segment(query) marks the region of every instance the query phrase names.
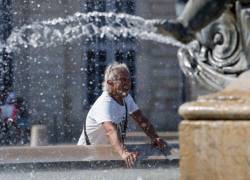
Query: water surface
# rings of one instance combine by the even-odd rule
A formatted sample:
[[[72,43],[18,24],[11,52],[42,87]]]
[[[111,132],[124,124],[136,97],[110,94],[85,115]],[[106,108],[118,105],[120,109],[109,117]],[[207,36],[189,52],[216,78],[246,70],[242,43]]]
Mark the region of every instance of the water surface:
[[[33,171],[29,172],[25,171],[7,172],[0,172],[0,180],[48,180],[48,178],[52,180],[179,180],[179,168],[175,167],[170,167],[168,168],[146,169],[120,169],[98,170],[82,170],[78,169],[60,170],[54,170],[50,171],[50,170]]]

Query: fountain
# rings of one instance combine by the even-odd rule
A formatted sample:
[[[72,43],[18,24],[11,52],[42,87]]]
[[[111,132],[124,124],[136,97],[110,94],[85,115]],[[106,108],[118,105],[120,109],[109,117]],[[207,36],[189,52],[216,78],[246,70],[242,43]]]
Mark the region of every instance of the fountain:
[[[185,43],[189,43],[191,44],[187,47],[179,49],[178,56],[180,65],[184,73],[209,88],[217,90],[222,89],[233,81],[235,78],[248,69],[249,53],[248,48],[249,50],[248,30],[249,26],[247,18],[249,17],[249,1],[232,1],[228,0],[216,1],[196,1],[190,0],[183,10],[183,12],[176,21],[171,21],[165,20],[158,25],[158,32],[173,37],[179,41]]]
[[[192,43],[186,48],[181,48],[178,53],[179,62],[184,72],[209,88],[219,90],[217,93],[199,97],[197,101],[184,104],[179,108],[179,112],[185,120],[181,122],[179,130],[180,134],[180,166],[181,180],[208,180],[213,179],[217,180],[228,179],[249,179],[250,175],[249,171],[250,167],[249,163],[250,155],[249,149],[250,145],[249,141],[250,135],[248,130],[250,126],[250,106],[249,102],[250,96],[250,88],[249,83],[250,73],[248,69],[250,56],[249,55],[249,13],[250,1],[246,0],[241,1],[225,0],[220,1],[212,0],[189,0],[182,13],[175,22],[166,20],[157,25],[159,32],[168,36],[171,36],[184,43]]]
[[[61,43],[68,43],[84,36],[98,35],[113,38],[121,35],[125,37],[129,34],[140,39],[152,40],[181,47],[178,53],[179,62],[184,72],[210,88],[218,90],[224,89],[218,93],[202,97],[196,102],[185,104],[179,109],[180,113],[186,120],[182,121],[180,128],[181,156],[181,179],[225,179],[231,179],[237,177],[248,179],[249,175],[248,169],[249,151],[248,152],[249,126],[249,86],[245,85],[249,77],[249,73],[242,73],[248,69],[249,50],[248,33],[248,0],[238,2],[227,0],[216,1],[210,0],[204,1],[190,0],[186,6],[182,15],[175,21],[146,20],[142,18],[125,14],[91,12],[93,13],[76,13],[65,18],[59,18],[34,22],[15,29],[8,39],[3,44],[7,51],[18,51],[22,48],[39,47],[48,49]],[[26,169],[32,169],[36,171],[44,165],[48,168],[54,167],[58,168],[60,164],[63,170],[71,168],[82,168],[88,166],[92,168],[93,164],[86,165],[86,161],[92,161],[98,165],[94,168],[109,166],[113,167],[120,166],[120,160],[110,147],[78,148],[70,146],[59,147],[7,148],[1,148],[1,155],[9,155],[9,157],[1,157],[3,163],[1,167],[5,170],[15,169],[26,164]],[[94,17],[105,17],[109,25],[100,27],[85,22]],[[153,174],[150,179],[163,177],[157,177],[157,169],[153,169]],[[23,175],[34,179],[35,173],[27,173]],[[34,159],[28,155],[33,153],[42,155]],[[78,154],[82,163],[78,164],[79,158],[72,156],[72,152]],[[85,154],[95,154],[97,158],[91,157],[86,159]],[[165,157],[163,165],[168,166],[169,159]],[[151,165],[146,160],[146,165],[138,164],[139,168]],[[110,159],[102,161],[103,153]],[[145,171],[138,172],[129,170],[128,172],[141,174]],[[53,176],[54,172],[49,172],[45,176]],[[46,161],[54,161],[46,164],[43,158],[47,156]],[[67,157],[67,163],[63,162],[63,157]],[[239,158],[235,156],[233,152],[239,153]],[[169,173],[168,169],[164,167],[165,173]],[[39,176],[44,176],[42,172],[38,172]],[[143,179],[139,174],[136,179]],[[18,153],[23,152],[23,158]],[[78,170],[75,175],[80,176]],[[102,170],[101,176],[106,172]],[[68,27],[69,22],[73,27]],[[9,178],[14,175],[10,173]],[[162,162],[158,158],[157,162]],[[174,174],[175,178],[179,175]],[[245,162],[239,165],[241,161]],[[84,172],[88,174],[89,170]]]

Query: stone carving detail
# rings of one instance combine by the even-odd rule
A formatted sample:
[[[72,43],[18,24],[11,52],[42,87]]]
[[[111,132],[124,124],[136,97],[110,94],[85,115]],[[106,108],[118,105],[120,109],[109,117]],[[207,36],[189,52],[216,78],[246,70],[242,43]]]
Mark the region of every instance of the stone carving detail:
[[[186,48],[182,48],[178,50],[178,58],[180,66],[182,70],[186,75],[195,79],[200,83],[211,88],[216,89],[220,89],[224,87],[228,84],[239,74],[247,69],[247,63],[244,52],[242,53],[242,41],[235,17],[230,11],[227,11],[217,20],[213,22],[205,28],[200,31],[197,35],[197,40],[195,40]]]
[[[189,43],[186,48],[180,48],[178,51],[178,58],[181,69],[186,75],[196,80],[200,83],[211,89],[221,90],[226,86],[240,74],[248,69],[248,65],[250,58],[250,50],[250,0],[244,0],[240,1],[226,0],[217,1],[213,0],[189,0],[183,10],[178,9],[179,12],[183,12],[176,21],[169,21],[165,20],[162,24],[157,25],[159,33],[169,35],[184,43]],[[183,3],[184,0],[179,0],[179,4]]]

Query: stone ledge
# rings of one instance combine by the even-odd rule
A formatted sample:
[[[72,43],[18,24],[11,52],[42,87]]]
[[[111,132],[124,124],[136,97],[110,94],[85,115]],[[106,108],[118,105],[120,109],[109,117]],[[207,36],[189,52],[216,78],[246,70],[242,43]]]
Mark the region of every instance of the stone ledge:
[[[35,167],[52,166],[59,165],[63,167],[68,166],[90,167],[94,166],[98,168],[98,166],[105,164],[109,167],[114,167],[115,164],[122,167],[124,166],[124,162],[111,146],[107,145],[95,146],[87,146],[65,145],[59,145],[55,146],[47,146],[29,147],[25,146],[21,147],[0,147],[0,169],[8,168],[11,169],[19,167]],[[148,164],[149,166],[159,164],[163,165],[164,163],[167,165],[172,164],[178,164],[179,159],[178,148],[178,144],[174,143],[170,143],[171,149],[175,149],[172,154],[167,156],[163,153],[157,149],[152,148],[150,144],[145,144],[127,145],[128,149],[132,150],[137,151],[141,154],[138,160],[137,164],[141,167]]]
[[[223,90],[216,93],[203,96],[199,97],[197,101],[186,103],[179,108],[179,114],[186,120],[233,120],[237,121],[239,120],[250,121],[250,85],[249,81],[250,77],[250,71],[247,71],[238,78]]]
[[[184,119],[189,120],[198,120],[202,119],[211,120],[222,120],[220,119],[227,120],[250,120],[250,101],[248,101],[242,97],[239,100],[237,96],[233,97],[227,96],[222,97],[218,96],[219,97],[212,97],[209,99],[202,99],[195,102],[186,103],[182,105],[179,109],[179,113]],[[232,98],[231,100],[229,99]]]
[[[88,161],[107,160],[105,159],[114,160],[121,160],[118,154],[114,151],[112,147],[108,146],[86,146],[66,145],[58,145],[54,146],[41,146],[33,147],[25,146],[3,147],[0,148],[0,164],[13,163],[24,163],[49,162],[72,161]]]

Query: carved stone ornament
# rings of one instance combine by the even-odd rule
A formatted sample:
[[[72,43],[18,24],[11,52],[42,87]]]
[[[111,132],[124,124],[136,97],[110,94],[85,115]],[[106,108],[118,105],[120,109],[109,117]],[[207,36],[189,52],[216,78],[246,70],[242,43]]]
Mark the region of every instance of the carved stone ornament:
[[[177,40],[188,45],[184,48],[180,48],[178,51],[178,58],[181,69],[186,75],[196,80],[210,89],[220,90],[229,84],[244,71],[248,70],[248,66],[250,59],[250,0],[241,0],[237,1],[233,0],[189,0],[185,6],[182,5],[187,1],[185,0],[179,0],[177,4],[177,12],[181,12],[176,21],[170,20],[165,20],[161,23],[156,25],[158,32],[168,36],[172,36]],[[179,2],[182,6],[178,6]],[[182,11],[179,7],[183,7]]]
[[[186,48],[182,48],[178,50],[178,58],[180,66],[185,75],[189,76],[211,89],[221,89],[227,85],[236,77],[247,69],[247,62],[245,53],[243,51],[241,33],[234,14],[230,11],[227,11],[222,14],[220,18],[213,22],[196,34],[197,40],[192,41]]]

